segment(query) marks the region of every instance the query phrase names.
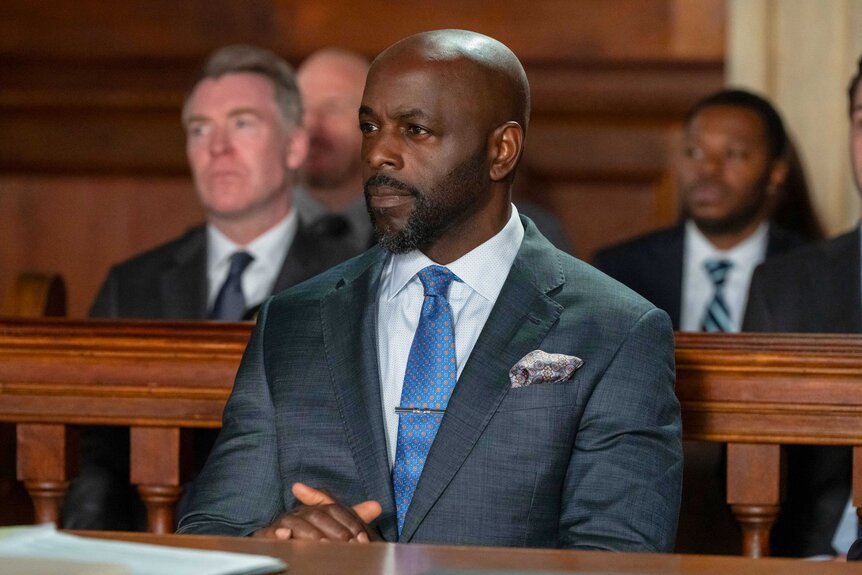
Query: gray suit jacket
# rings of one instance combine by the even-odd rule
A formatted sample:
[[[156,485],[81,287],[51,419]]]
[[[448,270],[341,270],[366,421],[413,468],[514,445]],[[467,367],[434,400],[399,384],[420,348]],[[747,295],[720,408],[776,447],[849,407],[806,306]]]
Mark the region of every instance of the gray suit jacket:
[[[788,254],[769,260],[757,268],[753,274],[743,329],[747,331],[822,333],[862,333],[862,300],[860,284],[860,233],[858,228],[851,233],[801,248]],[[785,448],[788,479],[780,516],[773,530],[772,542],[774,555],[807,556],[834,553],[831,541],[850,494],[852,471],[852,453],[850,447],[828,446],[789,446]]]
[[[383,420],[376,347],[378,282],[388,254],[378,247],[270,300],[261,311],[224,414],[222,432],[191,496],[190,511],[180,520],[179,533],[249,534],[298,504],[289,490],[295,481],[326,489],[348,506],[371,498],[380,502],[384,512],[375,524],[388,541],[505,546],[568,547],[617,550],[669,551],[674,541],[682,470],[679,405],[674,394],[674,348],[669,317],[614,280],[555,248],[524,217],[525,238],[492,312],[459,379],[426,462],[399,539]],[[579,356],[585,361],[568,382],[511,389],[508,371],[519,359],[534,349]]]

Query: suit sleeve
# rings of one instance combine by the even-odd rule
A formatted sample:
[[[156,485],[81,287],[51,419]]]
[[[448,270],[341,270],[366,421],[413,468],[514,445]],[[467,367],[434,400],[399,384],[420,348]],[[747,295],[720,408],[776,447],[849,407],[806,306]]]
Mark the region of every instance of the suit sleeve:
[[[187,513],[180,519],[177,532],[220,535],[247,535],[270,524],[277,516],[284,512],[282,487],[278,467],[274,412],[263,359],[264,338],[268,307],[267,302],[262,308],[254,331],[239,368],[233,390],[224,410],[222,429],[215,446],[201,473],[192,488]]]
[[[679,511],[683,460],[682,456],[680,407],[674,391],[675,374],[673,333],[667,313],[652,308],[633,324],[587,399],[564,484],[560,540],[563,547],[625,551],[669,552],[673,548]]]

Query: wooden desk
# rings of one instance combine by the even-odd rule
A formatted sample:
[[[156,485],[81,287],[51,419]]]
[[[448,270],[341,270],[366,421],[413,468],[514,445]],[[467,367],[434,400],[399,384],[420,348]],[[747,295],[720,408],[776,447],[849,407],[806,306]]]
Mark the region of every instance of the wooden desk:
[[[465,547],[381,543],[367,545],[332,543],[262,541],[256,539],[179,535],[159,535],[135,533],[104,533],[80,532],[77,534],[118,540],[154,543],[183,547],[252,553],[278,557],[288,563],[287,575],[349,574],[354,575],[418,575],[437,569],[560,572],[591,574],[708,575],[728,574],[737,575],[841,575],[862,573],[862,565],[842,562],[815,562],[787,559],[755,559],[720,556],[643,554],[499,548]]]
[[[174,504],[181,489],[181,430],[192,427],[217,427],[250,329],[250,324],[0,320],[0,420],[18,424],[18,478],[24,481],[35,503],[38,521],[58,520],[60,501],[73,474],[75,424],[123,425],[131,427],[131,478],[149,509],[150,531],[165,533],[172,530]],[[791,443],[854,446],[854,503],[862,502],[862,335],[710,334],[678,333],[676,354],[677,382],[686,439],[728,443],[728,502],[743,529],[743,554],[754,558],[769,555],[769,531],[780,510],[780,445]]]

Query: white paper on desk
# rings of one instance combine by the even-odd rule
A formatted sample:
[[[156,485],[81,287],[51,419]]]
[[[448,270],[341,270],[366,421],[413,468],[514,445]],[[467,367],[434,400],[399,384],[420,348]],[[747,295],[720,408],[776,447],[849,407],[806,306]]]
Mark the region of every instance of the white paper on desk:
[[[133,575],[261,575],[285,570],[288,566],[281,560],[266,556],[205,550],[197,550],[147,544],[96,539],[57,532],[52,524],[26,528],[14,528],[7,531],[0,529],[0,557],[33,557],[74,561],[86,561],[119,564],[128,567]]]

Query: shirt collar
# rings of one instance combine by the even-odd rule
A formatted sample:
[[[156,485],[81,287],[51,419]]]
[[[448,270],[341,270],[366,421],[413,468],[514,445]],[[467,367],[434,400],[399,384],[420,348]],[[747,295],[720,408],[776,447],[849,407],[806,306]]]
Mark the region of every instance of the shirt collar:
[[[228,265],[228,261],[231,255],[237,251],[246,251],[254,257],[253,263],[257,266],[276,267],[280,269],[286,257],[289,247],[293,241],[297,232],[299,223],[296,209],[292,208],[284,219],[248,244],[244,246],[235,243],[226,236],[212,224],[207,225],[207,260],[208,269],[214,269],[219,266]]]
[[[694,261],[704,261],[708,259],[726,259],[736,263],[747,261],[756,261],[765,254],[768,237],[769,224],[764,220],[753,234],[729,250],[720,250],[713,245],[699,229],[693,221],[689,219],[685,225],[687,240],[687,244],[690,248]]]
[[[524,229],[515,206],[511,204],[511,214],[508,222],[501,231],[457,260],[445,266],[461,279],[469,287],[489,301],[495,301],[507,277],[524,237]],[[416,275],[422,269],[436,263],[419,250],[414,250],[405,254],[393,254],[388,263],[391,269],[391,279],[388,292],[384,295],[388,301],[394,298]]]

